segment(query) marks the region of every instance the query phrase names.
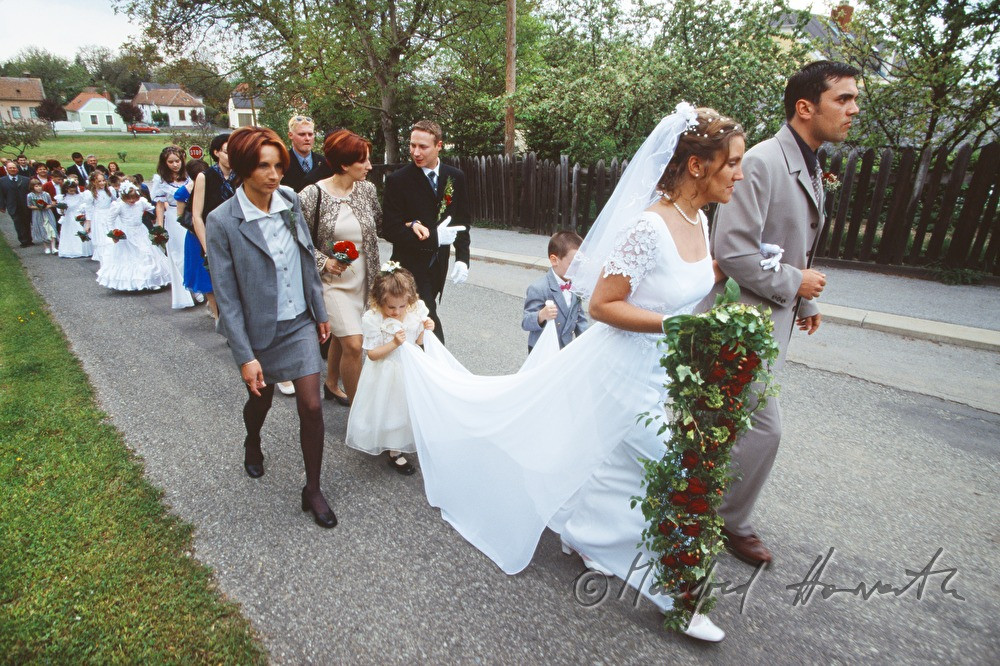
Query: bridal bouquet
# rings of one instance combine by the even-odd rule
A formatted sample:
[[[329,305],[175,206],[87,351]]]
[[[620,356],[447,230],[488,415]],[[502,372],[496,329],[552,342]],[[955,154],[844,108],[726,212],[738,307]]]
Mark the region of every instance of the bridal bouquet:
[[[167,231],[163,226],[155,225],[150,230],[148,235],[150,240],[153,245],[161,248],[166,254],[166,246],[169,239],[169,235]]]
[[[720,531],[724,521],[715,514],[729,482],[734,478],[729,468],[732,443],[751,426],[751,401],[761,406],[776,393],[768,367],[779,355],[769,311],[738,302],[739,288],[731,278],[711,311],[696,315],[680,315],[664,320],[666,350],[660,364],[668,371],[668,413],[672,413],[671,422],[659,424],[658,434],[666,436],[667,452],[662,459],[644,461],[645,496],[632,497],[632,506],[639,504],[649,525],[642,533],[642,541],[656,557],[652,563],[655,584],[662,594],[674,596],[674,608],[665,615],[665,627],[681,631],[687,627],[695,610],[706,613],[716,601],[711,597],[712,561],[724,548]],[[650,428],[658,418],[647,413],[639,416]]]
[[[114,243],[118,243],[119,241],[127,238],[126,234],[120,229],[113,229],[107,233],[107,237],[111,238]]]

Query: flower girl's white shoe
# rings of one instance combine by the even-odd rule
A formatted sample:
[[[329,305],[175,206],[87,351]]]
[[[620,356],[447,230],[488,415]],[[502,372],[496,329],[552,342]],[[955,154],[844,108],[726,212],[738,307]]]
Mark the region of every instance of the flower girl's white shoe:
[[[706,615],[695,613],[692,618],[687,628],[682,631],[686,635],[701,640],[711,642],[721,642],[725,637],[725,632],[713,623]]]
[[[610,571],[584,555],[575,550],[569,545],[561,539],[561,548],[563,553],[567,555],[572,555],[575,551],[580,556],[586,568],[600,573],[611,578],[615,575]]]

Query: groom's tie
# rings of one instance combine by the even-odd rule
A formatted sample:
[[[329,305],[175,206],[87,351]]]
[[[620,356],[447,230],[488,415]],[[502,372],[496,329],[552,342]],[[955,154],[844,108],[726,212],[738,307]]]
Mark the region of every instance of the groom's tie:
[[[822,170],[819,164],[817,163],[816,167],[811,175],[811,179],[818,205],[822,205]]]
[[[432,189],[436,196],[437,192],[437,181],[436,174],[433,170],[427,174],[427,176],[429,181]]]

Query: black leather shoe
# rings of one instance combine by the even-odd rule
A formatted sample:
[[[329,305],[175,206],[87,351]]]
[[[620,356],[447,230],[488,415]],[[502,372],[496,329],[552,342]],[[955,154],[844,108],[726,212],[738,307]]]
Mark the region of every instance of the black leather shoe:
[[[389,458],[388,465],[398,473],[404,475],[411,475],[415,473],[416,469],[411,462],[405,459],[403,454],[395,455],[389,454]],[[400,458],[404,459],[400,463]]]
[[[321,513],[317,513],[309,499],[309,494],[306,488],[302,489],[302,510],[312,512],[314,520],[319,527],[328,528],[333,528],[339,523],[333,511],[327,506],[326,511]],[[316,494],[319,494],[324,504],[327,504],[320,491],[316,491]]]
[[[350,401],[348,397],[339,395],[330,390],[324,382],[323,388],[324,390],[324,399],[329,400],[334,400],[340,404],[344,406],[350,406]]]
[[[245,446],[244,468],[247,474],[251,478],[259,478],[264,475],[263,458],[259,443],[256,446],[250,445],[245,441],[244,448]]]

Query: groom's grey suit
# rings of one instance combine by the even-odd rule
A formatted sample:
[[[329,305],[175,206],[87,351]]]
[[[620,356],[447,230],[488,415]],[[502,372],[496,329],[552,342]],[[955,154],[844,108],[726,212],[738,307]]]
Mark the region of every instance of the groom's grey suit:
[[[804,157],[791,129],[785,124],[774,136],[748,150],[743,161],[744,180],[736,185],[731,201],[719,207],[711,232],[711,249],[723,272],[740,284],[742,301],[771,307],[775,338],[781,353],[771,370],[777,372],[783,367],[789,341],[796,319],[818,314],[816,302],[796,296],[802,280],[802,269],[810,267],[824,223],[822,188],[816,192]],[[753,428],[734,444],[732,459],[740,478],[732,483],[718,512],[730,532],[742,536],[754,533],[748,518],[774,462],[781,436],[781,416],[777,398],[771,398],[763,409],[755,414]],[[784,249],[780,273],[761,269],[760,243],[773,243]],[[724,281],[701,304],[706,310],[724,286]]]

